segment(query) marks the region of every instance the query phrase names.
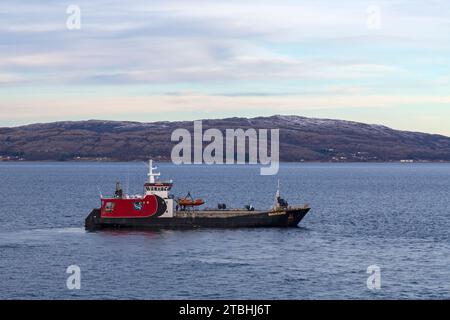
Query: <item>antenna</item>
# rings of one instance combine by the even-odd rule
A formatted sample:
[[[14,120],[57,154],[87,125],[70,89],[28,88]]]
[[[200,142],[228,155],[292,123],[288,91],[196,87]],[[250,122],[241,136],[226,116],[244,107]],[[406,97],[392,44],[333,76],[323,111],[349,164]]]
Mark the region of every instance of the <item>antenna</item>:
[[[127,170],[126,185],[126,194],[129,194],[129,183],[130,185],[129,180],[129,168],[127,165]]]
[[[97,184],[97,188],[100,195],[100,198],[103,198],[101,191],[98,185]]]
[[[157,169],[156,165],[154,168],[153,165],[153,161],[151,158],[149,161],[149,170],[148,175],[149,179],[149,183],[155,183],[155,178],[156,176],[160,176],[160,173],[158,172],[154,172],[152,171]]]
[[[279,207],[280,191],[280,181],[278,178],[277,186],[277,190],[275,196],[275,200],[274,209],[277,209]]]
[[[279,197],[280,195],[280,181],[278,178],[277,187],[276,197]]]

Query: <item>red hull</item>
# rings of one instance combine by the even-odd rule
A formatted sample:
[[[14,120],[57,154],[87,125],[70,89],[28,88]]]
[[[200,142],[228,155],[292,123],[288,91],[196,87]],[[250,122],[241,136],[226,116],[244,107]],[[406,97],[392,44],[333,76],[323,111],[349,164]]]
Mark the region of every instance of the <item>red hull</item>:
[[[154,216],[161,216],[166,210],[164,201],[160,198],[155,195],[147,195],[142,198],[102,198],[101,205],[101,218],[148,218]],[[159,198],[162,201],[158,201]]]

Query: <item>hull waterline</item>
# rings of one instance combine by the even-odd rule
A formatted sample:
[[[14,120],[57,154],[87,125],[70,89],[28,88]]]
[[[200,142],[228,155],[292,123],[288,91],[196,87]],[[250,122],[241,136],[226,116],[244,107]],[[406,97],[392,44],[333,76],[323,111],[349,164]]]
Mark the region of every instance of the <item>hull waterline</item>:
[[[283,228],[292,227],[296,227],[309,211],[311,208],[295,208],[276,211],[248,212],[243,212],[203,211],[183,213],[172,218],[160,218],[156,217],[135,219],[137,218],[102,218],[99,209],[94,209],[85,220],[85,228],[91,231],[105,229],[184,229],[207,228],[242,228],[273,227]]]

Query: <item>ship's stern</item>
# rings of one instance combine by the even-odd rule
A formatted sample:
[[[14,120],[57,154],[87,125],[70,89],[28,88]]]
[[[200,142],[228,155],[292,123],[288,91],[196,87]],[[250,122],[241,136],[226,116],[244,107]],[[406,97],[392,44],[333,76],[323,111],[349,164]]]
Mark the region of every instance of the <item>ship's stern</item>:
[[[85,222],[85,228],[86,230],[91,231],[95,230],[99,228],[101,224],[100,223],[101,213],[100,209],[93,209],[90,214],[86,217]]]

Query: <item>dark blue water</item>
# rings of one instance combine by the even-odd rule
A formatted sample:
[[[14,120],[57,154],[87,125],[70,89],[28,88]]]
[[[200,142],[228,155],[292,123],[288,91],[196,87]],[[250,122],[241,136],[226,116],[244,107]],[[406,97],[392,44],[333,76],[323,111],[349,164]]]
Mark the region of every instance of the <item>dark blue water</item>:
[[[260,209],[272,205],[277,179],[281,180],[282,193],[291,204],[309,202],[313,209],[297,229],[248,229],[141,232],[107,232],[88,233],[83,230],[84,217],[99,204],[98,192],[111,193],[118,178],[131,193],[140,193],[147,168],[140,163],[1,163],[0,168],[0,298],[39,299],[43,298],[184,299],[376,299],[390,298],[407,299],[417,298],[450,299],[450,164],[283,164],[278,176],[259,176],[259,168],[250,166],[174,166],[170,164],[160,164],[160,170],[165,178],[172,178],[175,182],[174,193],[181,196],[190,191],[197,197],[203,197],[214,207],[219,201],[238,207],[250,203]],[[66,289],[66,267],[74,264],[81,268],[81,290]],[[367,288],[367,266],[376,264],[381,268],[381,289],[373,291]]]

